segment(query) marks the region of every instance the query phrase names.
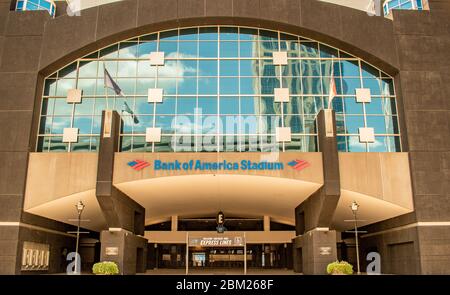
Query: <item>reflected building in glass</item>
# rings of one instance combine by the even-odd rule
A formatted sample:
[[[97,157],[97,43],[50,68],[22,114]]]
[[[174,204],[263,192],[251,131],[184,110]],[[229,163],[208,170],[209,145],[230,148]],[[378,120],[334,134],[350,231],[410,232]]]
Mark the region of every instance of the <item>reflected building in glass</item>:
[[[100,115],[106,104],[106,91],[103,86],[103,68],[107,69],[123,91],[124,97],[118,96],[109,88],[108,93],[108,104],[123,116],[121,152],[231,151],[317,151],[316,116],[321,109],[328,108],[330,78],[335,79],[337,94],[331,105],[337,114],[339,150],[352,152],[377,151],[395,152],[401,150],[393,81],[391,77],[360,59],[344,52],[316,41],[280,32],[244,27],[194,27],[160,32],[123,41],[86,56],[46,78],[37,151],[43,152],[64,151],[68,152],[97,151],[100,128]],[[63,128],[79,128],[80,139],[77,144],[61,143]],[[275,143],[275,132],[277,127],[290,127],[293,141],[287,143]],[[145,142],[145,129],[153,127],[162,129],[162,140],[158,144]],[[375,143],[360,143],[358,129],[362,127],[374,128],[376,139]],[[82,103],[70,105],[65,102],[68,90],[73,88],[82,89]],[[147,103],[147,93],[149,88],[162,88],[164,95],[162,103]],[[148,58],[152,51],[165,52],[166,63],[162,66],[156,67],[150,65]],[[356,91],[359,87],[371,89],[372,99],[370,103],[356,102]],[[289,101],[284,103],[275,102],[274,88],[289,88]],[[287,65],[273,65],[272,53],[286,50],[288,58]],[[125,112],[125,104],[129,106],[140,122],[132,122],[130,113]]]

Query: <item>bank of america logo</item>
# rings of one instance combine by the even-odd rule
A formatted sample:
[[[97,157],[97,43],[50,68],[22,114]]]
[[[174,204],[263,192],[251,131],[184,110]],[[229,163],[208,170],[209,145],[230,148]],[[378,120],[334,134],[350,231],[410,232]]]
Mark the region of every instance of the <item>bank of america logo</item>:
[[[311,165],[306,161],[302,160],[294,160],[292,161],[291,161],[287,164],[290,166],[294,169],[298,171],[300,171],[306,168]]]
[[[151,165],[148,162],[140,160],[134,160],[129,162],[128,161],[128,165],[134,169],[134,170],[139,171]]]

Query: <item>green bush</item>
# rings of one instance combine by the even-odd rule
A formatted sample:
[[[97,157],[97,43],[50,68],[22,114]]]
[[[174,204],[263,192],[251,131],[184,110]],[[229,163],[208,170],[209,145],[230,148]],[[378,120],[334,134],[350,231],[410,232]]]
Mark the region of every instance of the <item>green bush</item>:
[[[329,264],[328,263],[327,269],[327,273],[330,274],[340,274],[349,275],[353,274],[353,266],[347,262],[345,261],[337,261]]]
[[[115,262],[107,261],[102,261],[104,262],[99,262],[94,264],[92,270],[92,271],[95,274],[110,275],[115,275],[119,274],[119,270],[118,266]]]

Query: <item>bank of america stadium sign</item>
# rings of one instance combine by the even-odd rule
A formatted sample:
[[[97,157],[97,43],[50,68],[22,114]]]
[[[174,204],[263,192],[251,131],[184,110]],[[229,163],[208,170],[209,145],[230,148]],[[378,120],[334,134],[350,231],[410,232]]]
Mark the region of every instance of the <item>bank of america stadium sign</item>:
[[[235,171],[239,170],[243,171],[256,170],[260,171],[263,170],[285,170],[285,163],[281,162],[276,162],[262,161],[256,162],[249,160],[242,160],[239,162],[233,162],[225,160],[218,162],[210,162],[199,160],[192,160],[184,162],[176,160],[174,161],[168,161],[154,160],[153,165],[153,170],[158,171]],[[308,162],[301,160],[294,160],[286,164],[294,169],[294,170],[299,171],[309,166]],[[147,162],[139,160],[135,160],[128,163],[129,166],[138,171],[142,170],[142,169],[151,165]]]

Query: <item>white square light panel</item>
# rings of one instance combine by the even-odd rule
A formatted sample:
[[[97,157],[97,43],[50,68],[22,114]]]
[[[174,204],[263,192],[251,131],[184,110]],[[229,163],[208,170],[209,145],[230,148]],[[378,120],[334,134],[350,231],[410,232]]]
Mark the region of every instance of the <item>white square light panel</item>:
[[[150,65],[155,66],[160,66],[164,65],[165,61],[165,57],[164,52],[151,52],[150,55]]]
[[[159,88],[155,88],[151,89],[148,89],[148,101],[149,103],[153,102],[157,103],[162,102],[163,96],[163,89]]]
[[[275,88],[274,90],[275,98],[275,102],[289,102],[289,89],[287,88]]]
[[[78,128],[64,128],[63,131],[63,142],[66,143],[70,143],[77,142],[78,140]]]
[[[289,127],[276,127],[276,142],[290,142],[291,140],[291,128]]]
[[[371,101],[371,92],[369,88],[357,88],[356,91],[356,101],[360,103],[364,102],[366,103],[370,103]]]
[[[69,89],[67,93],[66,103],[81,103],[82,91],[81,89]]]
[[[375,128],[359,128],[359,141],[362,143],[371,143],[375,142],[374,129]]]
[[[146,142],[160,142],[161,140],[161,128],[146,128]]]
[[[288,63],[287,54],[288,53],[284,51],[280,51],[278,52],[273,52],[273,64],[276,65],[287,65]]]

